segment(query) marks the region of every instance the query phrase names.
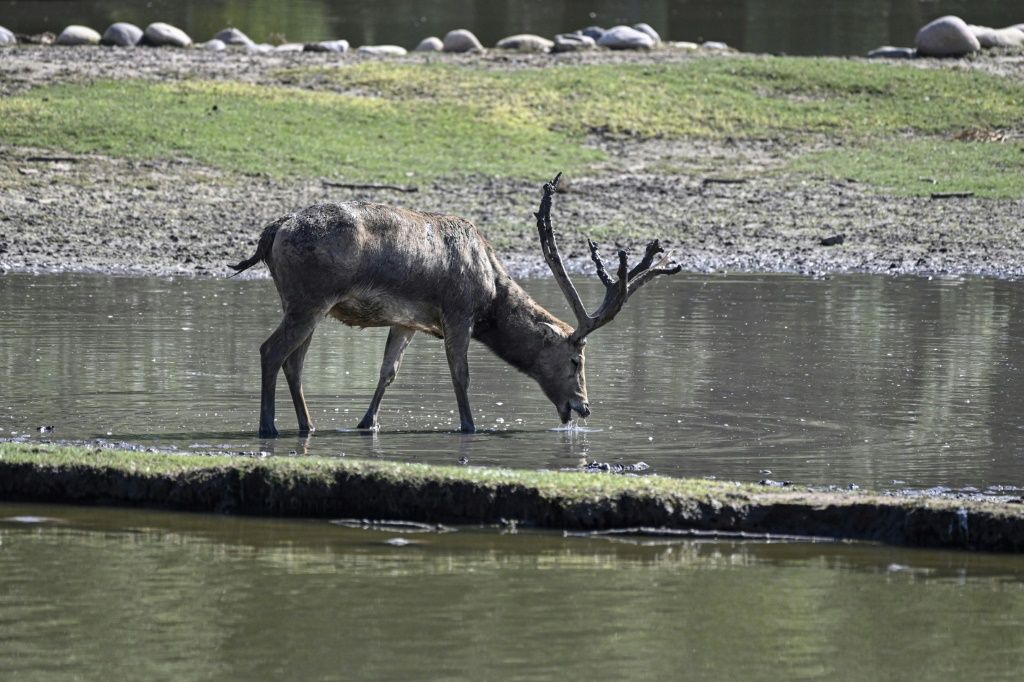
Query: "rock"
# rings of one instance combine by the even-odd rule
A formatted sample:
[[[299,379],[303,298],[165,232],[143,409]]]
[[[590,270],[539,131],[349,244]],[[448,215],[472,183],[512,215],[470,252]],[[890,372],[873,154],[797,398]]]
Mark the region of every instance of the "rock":
[[[577,33],[592,38],[597,43],[607,30],[597,26],[590,26],[575,32]]]
[[[308,43],[304,45],[303,50],[310,52],[321,52],[344,53],[348,52],[350,48],[349,41],[342,39],[337,40],[323,41],[312,43]]]
[[[967,25],[971,31],[978,40],[981,48],[1006,47],[1018,47],[1024,45],[1024,33],[1014,27],[1009,27],[1001,29],[996,29],[989,27],[973,25]]]
[[[696,50],[700,47],[697,43],[693,42],[685,41],[676,41],[668,43],[669,46],[676,49],[687,50]]]
[[[621,25],[612,28],[605,32],[597,41],[597,45],[613,49],[649,49],[654,47],[654,40],[647,34],[627,26]]]
[[[132,47],[138,45],[142,39],[143,33],[141,28],[133,24],[125,22],[118,22],[109,26],[101,37],[100,44],[108,46],[127,47]]]
[[[150,46],[157,47],[167,46],[170,47],[188,47],[192,45],[192,39],[182,30],[176,27],[163,22],[155,22],[148,25],[144,32],[144,43]]]
[[[248,47],[255,44],[253,40],[242,31],[234,27],[228,27],[218,32],[213,39],[222,41],[226,45],[236,45]]]
[[[266,54],[274,51],[274,46],[266,43],[260,43],[245,47],[246,51],[251,54]]]
[[[572,33],[570,34],[559,34],[555,36],[554,44],[551,51],[556,53],[565,52],[571,52],[596,48],[596,43],[594,39],[580,33]]]
[[[37,34],[28,34],[16,33],[15,36],[17,42],[26,44],[39,45],[48,45],[53,44],[57,36],[51,32],[44,32]]]
[[[403,56],[407,54],[407,50],[401,46],[393,45],[365,45],[359,47],[357,51],[359,54],[375,56]]]
[[[946,57],[961,56],[978,51],[980,47],[979,41],[964,21],[958,17],[949,15],[939,18],[927,24],[918,31],[915,40],[915,45],[919,55],[931,57]]]
[[[819,239],[820,246],[826,246],[826,247],[844,244],[845,240],[845,234],[840,234],[836,235]]]
[[[482,52],[483,48],[476,36],[471,32],[465,29],[456,29],[447,33],[443,40],[443,51],[451,53]]]
[[[500,49],[513,50],[523,52],[549,52],[553,47],[555,42],[534,34],[517,34],[501,39],[495,46]]]
[[[720,41],[706,41],[699,46],[702,48],[708,50],[729,50],[729,46],[725,43]]]
[[[441,39],[435,36],[431,36],[423,39],[414,49],[415,52],[439,52],[444,49],[444,45]]]
[[[304,51],[304,43],[283,43],[276,46],[272,49],[276,52],[300,52]]]
[[[202,43],[194,45],[198,48],[204,50],[217,52],[226,50],[227,46],[225,42],[219,39],[215,38]]]
[[[55,44],[66,46],[95,45],[99,43],[101,38],[100,34],[91,28],[79,25],[68,25],[57,37]]]
[[[647,23],[637,23],[639,24],[634,24],[632,28],[646,34],[651,37],[655,45],[659,44],[662,42],[659,34]]]
[[[9,30],[4,27],[0,26],[0,46],[8,46],[17,44],[17,39],[13,33]]]
[[[907,59],[917,57],[915,48],[904,47],[882,46],[872,50],[866,54],[867,58]]]

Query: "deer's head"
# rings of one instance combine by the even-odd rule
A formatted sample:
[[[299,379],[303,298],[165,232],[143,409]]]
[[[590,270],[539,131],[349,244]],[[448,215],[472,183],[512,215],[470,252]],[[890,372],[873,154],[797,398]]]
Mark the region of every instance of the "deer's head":
[[[551,182],[545,184],[539,211],[535,213],[544,257],[577,319],[577,326],[573,329],[567,325],[544,324],[551,330],[537,359],[537,379],[546,395],[554,403],[562,423],[568,422],[573,410],[584,419],[591,414],[587,393],[584,366],[584,353],[587,336],[612,320],[635,291],[657,276],[677,274],[681,269],[681,265],[665,267],[669,260],[667,256],[654,263],[655,256],[664,252],[658,240],[649,243],[640,262],[630,270],[625,250],[618,251],[617,277],[613,281],[598,251],[598,244],[588,239],[589,250],[599,278],[606,288],[602,305],[592,314],[588,313],[566,271],[555,242],[550,216],[552,197],[561,176],[560,172]]]

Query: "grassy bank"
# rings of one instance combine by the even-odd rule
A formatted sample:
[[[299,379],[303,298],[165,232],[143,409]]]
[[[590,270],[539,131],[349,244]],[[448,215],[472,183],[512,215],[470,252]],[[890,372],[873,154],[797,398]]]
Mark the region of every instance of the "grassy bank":
[[[188,157],[225,170],[285,177],[328,177],[380,182],[418,182],[481,175],[541,180],[555,167],[573,174],[616,169],[616,158],[592,145],[593,136],[626,144],[691,138],[771,140],[783,145],[791,159],[783,170],[795,173],[852,178],[902,196],[941,191],[969,191],[988,198],[1024,196],[1024,147],[1019,140],[1024,113],[1024,84],[986,73],[833,59],[745,58],[695,59],[675,64],[585,64],[505,69],[479,64],[366,62],[337,66],[281,70],[272,82],[259,85],[217,81],[104,80],[39,87],[0,101],[0,138],[9,144],[138,158]],[[691,165],[684,159],[659,169],[662,173],[687,175]]]
[[[647,527],[738,533],[804,535],[848,539],[865,539],[905,545],[1024,552],[1024,511],[1018,505],[942,500],[906,500],[861,493],[827,493],[772,489],[722,482],[674,479],[655,476],[633,478],[575,473],[521,471],[298,457],[265,459],[128,452],[96,448],[47,446],[0,443],[0,500],[143,506],[197,511],[298,516],[330,516],[478,524],[511,519],[532,527],[584,530]]]

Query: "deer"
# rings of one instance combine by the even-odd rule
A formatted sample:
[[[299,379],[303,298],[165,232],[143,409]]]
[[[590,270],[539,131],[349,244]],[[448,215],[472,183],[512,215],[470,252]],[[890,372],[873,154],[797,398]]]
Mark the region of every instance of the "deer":
[[[302,436],[315,431],[302,390],[303,363],[316,326],[328,316],[352,327],[389,327],[378,381],[369,407],[356,429],[378,430],[378,411],[385,391],[397,377],[405,352],[417,331],[443,340],[463,433],[476,432],[469,397],[470,375],[467,354],[471,339],[483,343],[497,356],[536,381],[555,408],[562,424],[568,423],[573,412],[585,419],[591,415],[586,383],[584,353],[588,335],[612,321],[632,294],[658,276],[678,274],[682,265],[668,263],[659,240],[650,241],[640,262],[630,269],[626,250],[619,250],[616,277],[612,278],[595,242],[587,239],[596,274],[605,287],[604,299],[594,313],[588,312],[568,275],[554,237],[550,214],[553,197],[562,174],[544,184],[536,218],[542,254],[576,318],[575,327],[559,319],[532,299],[508,273],[491,244],[471,222],[458,216],[421,212],[369,202],[319,203],[272,221],[262,229],[254,255],[230,267],[238,274],[263,261],[268,267],[281,301],[283,315],[279,325],[260,347],[261,395],[258,437],[276,437],[275,398],[277,377],[283,368]]]

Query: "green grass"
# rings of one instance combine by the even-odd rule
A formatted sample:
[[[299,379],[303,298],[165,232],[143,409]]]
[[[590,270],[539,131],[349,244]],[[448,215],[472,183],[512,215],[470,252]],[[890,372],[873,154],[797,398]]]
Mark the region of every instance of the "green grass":
[[[353,66],[294,69],[278,73],[281,86],[206,81],[166,83],[111,81],[42,87],[0,101],[0,139],[9,144],[140,158],[189,157],[211,166],[244,173],[266,173],[276,177],[331,177],[362,181],[413,183],[480,175],[541,180],[554,167],[576,175],[610,158],[585,144],[591,133],[627,139],[703,137],[768,138],[832,149],[795,160],[787,170],[816,175],[854,177],[898,194],[925,194],[947,188],[996,197],[1024,196],[1021,143],[961,143],[951,138],[964,130],[1023,130],[1024,84],[980,72],[816,58],[742,58],[695,59],[672,65],[574,65],[499,70],[476,64],[364,62]],[[308,84],[327,85],[329,92],[303,89]],[[935,186],[917,179],[923,176],[936,178]]]

